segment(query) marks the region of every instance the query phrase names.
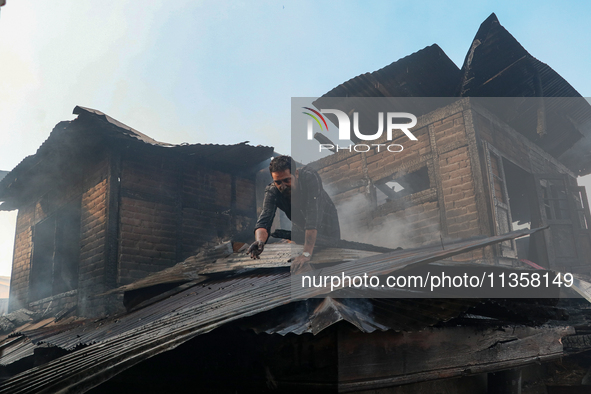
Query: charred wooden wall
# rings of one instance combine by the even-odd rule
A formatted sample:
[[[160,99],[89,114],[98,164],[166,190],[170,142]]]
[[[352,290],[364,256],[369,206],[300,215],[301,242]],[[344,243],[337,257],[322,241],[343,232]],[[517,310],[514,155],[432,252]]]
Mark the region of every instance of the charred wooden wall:
[[[479,212],[482,197],[481,184],[474,178],[479,178],[481,170],[479,166],[474,131],[465,125],[466,102],[446,107],[421,117],[413,131],[418,140],[411,141],[401,133],[391,143],[403,145],[404,149],[398,153],[390,153],[382,147],[378,153],[376,146],[366,153],[341,152],[313,163],[319,172],[338,209],[344,238],[375,243],[377,239],[384,246],[417,246],[440,241],[440,237],[447,238],[464,238],[483,233],[488,235],[484,230],[484,216]],[[377,194],[380,190],[375,186],[386,180],[395,180],[425,168],[428,176],[428,186],[417,192],[379,204]],[[461,258],[481,258],[482,252],[475,252]],[[390,144],[390,142],[382,140],[375,143]],[[367,238],[363,238],[364,234],[370,234]]]
[[[547,208],[539,189],[539,178],[556,179],[563,183],[567,195],[577,189],[577,181],[575,176],[566,166],[535,143],[510,127],[493,114],[479,105],[474,105],[470,111],[479,144],[479,153],[483,169],[483,176],[489,207],[492,206],[491,186],[486,181],[487,176],[486,171],[487,149],[495,152],[502,161],[513,167],[504,169],[506,177],[512,171],[527,174],[527,178],[521,186],[520,192],[528,197],[531,207],[531,219],[533,228],[550,224],[550,228],[532,237],[538,246],[537,262],[545,267],[564,272],[572,272],[587,273],[591,272],[591,261],[589,257],[591,242],[588,229],[579,226],[579,216],[573,206],[577,202],[565,200],[569,213],[563,218],[564,224],[557,226],[550,221],[545,212]],[[562,248],[572,249],[572,255],[565,258],[559,258],[557,250],[563,244]],[[489,220],[494,228],[493,210],[489,208]],[[569,231],[563,233],[560,226],[567,226]],[[499,192],[498,185],[494,184],[495,194]],[[493,168],[493,173],[498,172],[498,168]],[[541,140],[548,136],[539,136]],[[583,208],[579,214],[583,215]],[[509,205],[514,205],[510,200]]]
[[[89,177],[79,182],[70,184],[65,187],[61,185],[54,185],[51,189],[43,191],[41,196],[34,197],[31,201],[19,209],[17,221],[10,293],[10,311],[22,308],[28,308],[34,310],[51,308],[55,309],[74,307],[78,302],[78,297],[83,298],[88,294],[92,294],[103,288],[99,285],[103,278],[105,253],[107,176],[109,165],[108,159],[104,158],[89,168]],[[77,225],[80,233],[79,246],[79,265],[77,270],[79,295],[74,288],[59,294],[53,292],[41,300],[34,294],[32,286],[36,285],[31,282],[31,272],[35,247],[34,240],[36,229],[46,220],[54,219],[63,213],[63,207],[71,205],[80,210],[80,221]],[[48,277],[44,278],[45,285],[51,287],[55,275],[60,275],[48,268]]]
[[[240,176],[172,158],[149,156],[132,156],[121,160],[121,171],[120,230],[118,264],[118,285],[128,284],[149,274],[171,266],[194,254],[206,243],[228,238],[244,230],[251,228],[255,219],[254,177]]]
[[[10,299],[10,311],[23,308],[37,310],[73,308],[77,306],[79,315],[96,316],[115,311],[122,305],[115,297],[95,297],[108,290],[126,284],[173,265],[194,254],[203,244],[229,238],[243,232],[250,233],[256,219],[254,175],[236,170],[217,170],[176,157],[142,151],[120,152],[114,149],[88,166],[83,179],[66,185],[55,185],[19,209],[16,231]],[[35,228],[46,219],[61,216],[64,206],[77,202],[79,211],[79,259],[76,271],[77,287],[59,294],[51,290],[42,296],[35,292],[31,274],[34,258]],[[44,267],[37,281],[55,289],[53,267]]]
[[[128,284],[151,273],[173,265],[176,261],[175,256],[176,219],[175,211],[177,188],[177,169],[174,163],[161,157],[149,156],[143,160],[123,159],[121,165],[121,193],[119,217],[120,229],[118,259],[118,284]]]
[[[106,276],[105,265],[107,257],[108,197],[109,184],[110,160],[106,157],[102,162],[98,163],[94,172],[86,178],[84,190],[82,194],[79,274],[78,300],[79,304],[79,313],[84,315],[99,314],[105,311],[102,304],[102,300],[93,299],[92,296],[108,290],[105,284]]]
[[[31,259],[32,255],[33,240],[32,238],[35,215],[34,205],[32,204],[19,209],[17,219],[12,271],[11,278],[9,300],[9,311],[13,311],[27,306],[28,294],[28,285]]]
[[[391,247],[414,247],[449,239],[466,238],[477,235],[502,234],[511,230],[512,219],[509,215],[504,225],[500,224],[499,202],[503,203],[508,216],[517,203],[513,200],[513,206],[505,192],[507,185],[499,186],[493,178],[506,182],[510,176],[513,180],[513,193],[528,195],[521,203],[531,208],[530,227],[540,227],[550,223],[550,229],[531,238],[528,257],[518,256],[518,247],[513,241],[458,256],[456,260],[499,258],[511,265],[509,257],[530,258],[549,268],[570,272],[589,272],[590,263],[588,257],[591,246],[588,224],[577,226],[578,220],[590,222],[589,214],[580,206],[576,213],[571,200],[569,224],[559,223],[554,226],[544,216],[544,200],[539,189],[539,177],[553,177],[563,182],[566,195],[577,189],[576,177],[565,166],[533,142],[509,126],[474,100],[464,99],[419,117],[413,132],[418,140],[413,142],[401,133],[392,141],[378,140],[376,144],[400,144],[405,148],[397,154],[375,146],[366,152],[340,152],[312,164],[319,172],[338,209],[344,238]],[[380,186],[389,181],[405,180],[408,174],[420,174],[429,179],[420,189],[399,197],[394,196],[380,202]],[[569,234],[558,234],[559,226],[572,226]],[[515,182],[517,171],[524,181]],[[507,168],[503,171],[500,167],[504,161]]]

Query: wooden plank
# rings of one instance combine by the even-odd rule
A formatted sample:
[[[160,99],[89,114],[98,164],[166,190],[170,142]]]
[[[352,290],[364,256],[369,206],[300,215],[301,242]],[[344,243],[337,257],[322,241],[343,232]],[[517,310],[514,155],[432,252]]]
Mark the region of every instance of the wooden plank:
[[[443,238],[448,235],[447,217],[446,213],[443,188],[441,177],[439,158],[433,122],[428,127],[431,150],[433,153],[432,175],[436,183],[437,194],[440,217],[440,233]]]
[[[455,377],[470,373],[474,374],[512,368],[545,359],[562,356],[563,352],[562,337],[574,334],[573,327],[507,327],[503,329],[479,329],[471,327],[453,327],[441,329],[432,328],[421,332],[409,333],[375,332],[370,335],[343,329],[339,333],[339,391],[350,391],[383,387],[429,380]]]
[[[107,234],[105,241],[105,290],[112,289],[117,286],[118,276],[119,235],[119,218],[120,214],[119,210],[121,194],[121,186],[120,182],[121,176],[121,156],[120,152],[116,151],[109,156],[109,169],[107,189]]]
[[[484,177],[480,159],[479,144],[482,144],[479,135],[475,129],[472,110],[467,110],[463,112],[463,116],[466,134],[468,141],[468,146],[472,176],[474,183],[474,188],[481,234],[486,235],[491,235],[495,234],[491,222],[489,215]]]

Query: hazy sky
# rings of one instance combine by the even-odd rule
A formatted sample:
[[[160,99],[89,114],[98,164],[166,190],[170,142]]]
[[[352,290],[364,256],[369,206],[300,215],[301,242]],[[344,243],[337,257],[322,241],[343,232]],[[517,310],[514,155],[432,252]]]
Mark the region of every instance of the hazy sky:
[[[374,71],[436,42],[459,67],[481,22],[494,11],[501,23],[532,55],[551,66],[585,96],[591,96],[591,81],[588,75],[591,56],[588,43],[591,1],[521,1],[248,1],[97,1],[46,1],[8,0],[0,14],[0,170],[10,170],[25,157],[34,153],[59,121],[73,119],[72,110],[77,105],[99,109],[120,121],[160,141],[229,144],[246,141],[275,147],[278,152],[290,152],[290,98],[319,96],[341,83],[362,73]],[[0,275],[9,275],[14,238],[15,213],[0,213]]]

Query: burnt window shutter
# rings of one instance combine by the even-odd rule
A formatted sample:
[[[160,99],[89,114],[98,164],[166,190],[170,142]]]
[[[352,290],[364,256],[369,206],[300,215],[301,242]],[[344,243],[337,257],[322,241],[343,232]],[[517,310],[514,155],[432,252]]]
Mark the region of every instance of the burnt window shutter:
[[[591,247],[589,239],[590,232],[589,228],[590,222],[589,209],[584,188],[573,186],[570,177],[565,174],[535,174],[536,193],[538,200],[538,207],[542,225],[546,225],[550,227],[544,233],[550,268],[564,269],[564,267],[578,266],[588,258]]]

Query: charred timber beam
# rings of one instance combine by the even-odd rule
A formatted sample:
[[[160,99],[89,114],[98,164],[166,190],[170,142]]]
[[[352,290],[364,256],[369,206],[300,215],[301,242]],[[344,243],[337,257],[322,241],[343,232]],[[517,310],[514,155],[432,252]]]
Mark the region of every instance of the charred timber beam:
[[[110,155],[110,158],[107,202],[108,200],[107,221],[106,252],[105,277],[105,290],[112,289],[117,287],[118,273],[119,219],[119,210],[121,194],[121,156],[120,152],[116,151]]]
[[[437,196],[439,208],[440,218],[440,232],[442,236],[447,236],[448,232],[447,217],[444,198],[439,159],[439,152],[438,154],[436,139],[434,125],[432,122],[428,127],[428,131],[430,142],[431,150],[433,153],[433,160],[432,171],[433,177],[435,181],[437,190]]]
[[[480,329],[464,327],[433,329],[412,333],[375,332],[370,335],[343,330],[339,330],[339,392],[375,389],[431,380],[443,379],[508,370],[564,356],[562,338],[574,332],[573,327],[541,327],[535,328],[514,326],[509,329]],[[518,373],[496,376],[504,388],[518,386]],[[501,391],[506,394],[515,391]]]

